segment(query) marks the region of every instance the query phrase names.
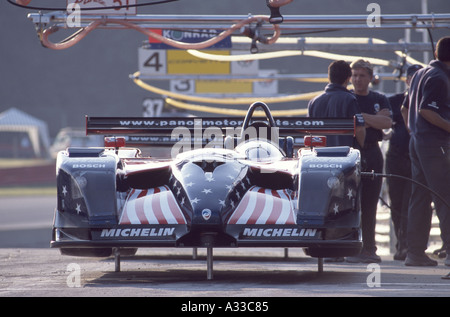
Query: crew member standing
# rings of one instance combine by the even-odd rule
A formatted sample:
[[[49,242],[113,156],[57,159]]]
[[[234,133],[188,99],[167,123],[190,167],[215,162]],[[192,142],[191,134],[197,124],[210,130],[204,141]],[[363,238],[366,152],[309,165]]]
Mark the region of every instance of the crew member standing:
[[[436,47],[436,60],[431,61],[427,67],[416,72],[412,79],[410,90],[410,103],[408,115],[408,125],[411,132],[410,153],[412,168],[412,179],[427,186],[441,197],[432,196],[427,189],[413,183],[409,206],[407,243],[408,241],[408,252],[405,261],[406,266],[437,266],[437,261],[430,259],[425,253],[427,246],[431,225],[432,211],[430,207],[432,200],[435,205],[436,213],[439,218],[442,242],[447,252],[446,265],[450,266],[450,209],[448,205],[450,201],[450,188],[449,184],[450,176],[450,37],[444,37],[439,40]]]
[[[389,147],[387,151],[385,165],[386,173],[401,176],[407,178],[411,178],[411,164],[409,156],[409,133],[401,110],[402,104],[409,103],[408,88],[405,92],[394,95],[388,98],[393,114],[393,120],[392,135],[389,141]],[[411,184],[409,180],[398,178],[386,178],[390,201],[391,217],[397,242],[396,245],[396,252],[394,255],[394,260],[399,260],[404,261],[406,257],[407,247],[406,235],[407,231],[408,208],[411,191]],[[420,65],[413,65],[408,67],[406,74],[406,85],[409,87],[411,79],[415,72],[423,67]]]
[[[355,136],[341,135],[332,135],[327,137],[327,146],[348,146],[360,149],[364,146],[365,132],[365,128],[360,109],[355,96],[346,88],[350,80],[352,73],[349,64],[342,60],[331,62],[328,68],[328,78],[329,82],[325,88],[324,92],[310,101],[308,104],[308,117],[323,118],[347,118],[351,119],[356,116]],[[342,257],[326,258],[326,262],[342,262],[346,259]]]
[[[311,100],[308,104],[308,117],[323,118],[348,118],[352,119],[355,115],[359,117],[355,131],[355,137],[351,136],[345,136],[339,135],[327,137],[327,146],[347,146],[360,148],[364,145],[365,133],[364,123],[361,119],[361,111],[354,95],[346,88],[350,80],[351,74],[351,69],[348,63],[342,60],[331,62],[328,68],[328,78],[329,82],[323,93]]]
[[[381,130],[391,128],[392,124],[392,114],[390,105],[386,96],[369,89],[369,85],[373,78],[373,68],[370,62],[360,59],[351,63],[352,74],[351,81],[354,87],[354,93],[356,97],[364,119],[366,128],[366,135],[364,145],[361,150],[362,166],[362,170],[372,172],[379,173],[383,173],[383,157],[378,142],[382,140],[383,134]],[[364,178],[361,180],[362,184],[361,201],[361,218],[363,245],[363,249],[359,255],[352,257],[347,257],[347,262],[356,263],[377,263],[381,262],[381,258],[376,254],[377,249],[375,241],[375,232],[377,207],[382,184],[382,179],[378,177],[376,178]]]

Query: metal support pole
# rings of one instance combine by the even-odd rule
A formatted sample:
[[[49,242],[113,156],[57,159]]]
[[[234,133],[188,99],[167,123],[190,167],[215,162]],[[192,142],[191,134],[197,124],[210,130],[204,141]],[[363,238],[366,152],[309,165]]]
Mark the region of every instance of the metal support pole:
[[[213,249],[212,247],[208,247],[207,250],[207,280],[212,280],[213,278]]]
[[[125,20],[145,28],[158,28],[187,30],[206,29],[228,29],[231,25],[248,18],[248,16],[242,15],[159,15],[140,14],[142,15],[113,15],[107,16],[108,20]],[[372,27],[367,25],[367,15],[284,15],[284,23],[279,25],[282,31],[287,31],[311,29],[317,30],[320,29],[367,29]],[[411,28],[415,29],[438,28],[448,28],[449,24],[450,14],[446,13],[440,14],[388,14],[380,16],[382,22],[378,29],[400,29]],[[40,13],[29,13],[27,18],[36,24],[42,24],[44,20],[46,24],[52,23],[57,26],[67,28],[67,12],[57,11],[58,12]],[[100,15],[86,14],[80,16],[80,27],[85,27],[93,21],[104,20],[106,16]],[[125,28],[117,24],[104,24],[99,28],[116,29]],[[262,25],[261,30],[272,30],[274,26],[268,23],[266,25]]]
[[[118,248],[113,248],[114,259],[115,265],[115,272],[120,272],[120,249]]]
[[[318,273],[322,273],[323,271],[323,269],[324,259],[320,257],[318,259]]]

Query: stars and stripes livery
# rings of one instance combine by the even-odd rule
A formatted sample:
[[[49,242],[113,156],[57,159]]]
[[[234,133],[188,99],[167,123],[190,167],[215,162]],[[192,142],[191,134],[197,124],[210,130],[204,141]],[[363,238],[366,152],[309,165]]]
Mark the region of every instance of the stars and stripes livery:
[[[295,224],[294,210],[290,194],[285,190],[276,190],[268,189],[256,186],[252,186],[245,195],[228,221],[228,224],[245,224],[249,225],[254,224]]]
[[[125,204],[121,219],[119,223],[122,224],[187,224],[186,220],[170,189],[166,185],[149,189],[133,189],[130,193]]]

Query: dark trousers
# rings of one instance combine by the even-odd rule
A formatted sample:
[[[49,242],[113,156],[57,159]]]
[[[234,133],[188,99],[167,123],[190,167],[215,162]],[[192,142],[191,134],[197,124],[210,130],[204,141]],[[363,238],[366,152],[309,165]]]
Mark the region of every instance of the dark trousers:
[[[450,210],[445,203],[427,190],[418,185],[413,184],[409,206],[408,221],[408,252],[415,254],[422,254],[427,248],[431,224],[432,213],[431,204],[433,200],[437,214],[440,223],[441,237],[445,248],[450,252]],[[438,144],[436,140],[422,140],[413,136],[410,141],[410,152],[412,168],[412,179],[427,186],[436,192],[450,204],[450,148],[449,144]]]
[[[361,223],[362,229],[363,249],[371,254],[377,250],[375,240],[376,215],[378,202],[382,184],[382,178],[378,177],[373,178],[362,178],[361,199]],[[382,153],[377,143],[370,145],[361,150],[362,166],[363,171],[379,173],[383,173],[383,158]]]
[[[386,179],[390,201],[391,219],[393,223],[395,235],[397,239],[397,250],[407,249],[407,231],[408,211],[409,201],[411,193],[411,181],[398,178],[388,178]],[[397,147],[391,145],[387,153],[385,164],[386,173],[406,177],[411,179],[411,165],[409,153],[398,149]]]

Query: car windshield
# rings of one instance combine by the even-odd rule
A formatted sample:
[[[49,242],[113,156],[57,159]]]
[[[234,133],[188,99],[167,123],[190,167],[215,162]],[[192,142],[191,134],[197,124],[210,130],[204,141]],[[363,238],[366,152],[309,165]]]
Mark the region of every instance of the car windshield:
[[[264,140],[265,141],[257,140],[251,140],[240,144],[236,147],[236,151],[241,154],[245,156],[246,159],[254,161],[277,161],[282,159],[283,155],[279,148],[273,144]]]

